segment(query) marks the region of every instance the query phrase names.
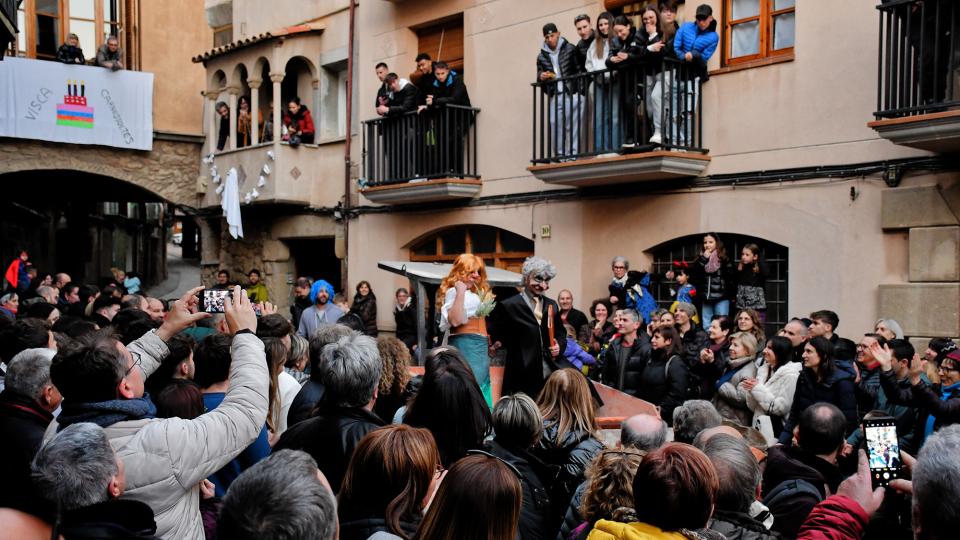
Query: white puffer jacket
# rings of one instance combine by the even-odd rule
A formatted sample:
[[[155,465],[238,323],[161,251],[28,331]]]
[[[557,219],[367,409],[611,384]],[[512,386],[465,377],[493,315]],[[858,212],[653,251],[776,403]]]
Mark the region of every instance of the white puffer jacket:
[[[758,382],[751,391],[746,394],[747,404],[754,413],[753,421],[755,426],[759,416],[768,415],[778,416],[785,419],[791,408],[799,375],[802,370],[802,364],[798,362],[790,362],[776,370],[771,377],[769,364],[765,362],[757,370],[757,380],[767,382]],[[770,379],[766,380],[769,375]]]
[[[205,538],[199,507],[199,482],[231,461],[256,439],[264,425],[268,406],[268,375],[263,343],[254,334],[241,334],[234,338],[231,351],[230,386],[222,403],[215,409],[192,420],[175,418],[121,421],[105,429],[112,446],[125,465],[126,490],[122,497],[144,502],[154,510],[157,526],[157,536],[165,539],[192,540]],[[127,347],[140,355],[145,378],[154,372],[169,351],[165,343],[152,331]],[[48,429],[46,438],[56,433],[57,424],[54,420]]]

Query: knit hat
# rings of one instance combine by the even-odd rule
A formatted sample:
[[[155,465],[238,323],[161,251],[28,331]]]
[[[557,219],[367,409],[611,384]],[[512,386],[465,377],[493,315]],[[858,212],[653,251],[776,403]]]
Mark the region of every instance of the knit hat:
[[[881,319],[876,322],[878,326],[882,321],[887,328],[895,334],[895,339],[904,339],[904,333],[900,324],[896,321],[892,319]]]
[[[682,311],[686,313],[691,319],[697,316],[698,312],[696,308],[693,304],[686,302],[678,302],[676,306],[676,311]]]

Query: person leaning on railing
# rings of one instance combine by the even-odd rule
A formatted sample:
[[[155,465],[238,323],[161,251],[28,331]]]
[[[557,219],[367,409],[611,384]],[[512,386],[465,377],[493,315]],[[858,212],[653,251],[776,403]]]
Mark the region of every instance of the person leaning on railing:
[[[620,92],[623,138],[625,146],[633,146],[637,141],[637,87],[639,82],[636,72],[631,68],[640,62],[644,48],[643,42],[628,17],[621,15],[615,18],[613,24],[613,32],[615,36],[611,49],[610,55],[606,62],[607,68],[620,70],[618,74],[620,86]]]
[[[84,64],[85,60],[82,49],[79,45],[79,39],[76,33],[70,33],[64,43],[58,49],[56,57],[57,61],[68,64]]]
[[[96,64],[101,67],[108,68],[114,71],[126,69],[122,62],[123,54],[120,48],[117,36],[109,36],[104,44],[99,47],[96,56]]]

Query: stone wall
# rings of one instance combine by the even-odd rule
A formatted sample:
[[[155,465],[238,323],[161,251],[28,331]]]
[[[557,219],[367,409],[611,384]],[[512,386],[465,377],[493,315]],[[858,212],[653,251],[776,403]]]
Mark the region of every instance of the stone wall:
[[[155,139],[152,151],[123,150],[104,146],[62,144],[31,140],[2,138],[0,142],[0,174],[40,170],[71,170],[106,176],[134,184],[169,202],[190,207],[197,206],[196,186],[201,162],[201,144],[194,142]]]

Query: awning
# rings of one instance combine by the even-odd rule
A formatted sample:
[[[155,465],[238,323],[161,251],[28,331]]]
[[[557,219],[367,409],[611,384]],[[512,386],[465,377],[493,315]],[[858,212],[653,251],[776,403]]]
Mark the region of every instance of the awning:
[[[424,283],[439,284],[450,272],[453,264],[447,263],[442,263],[391,261],[381,261],[377,263],[379,268],[408,278],[412,280],[423,281]],[[492,286],[520,286],[522,281],[522,275],[517,273],[493,267],[486,267],[487,281]]]
[[[409,279],[417,298],[417,309],[418,359],[422,361],[426,352],[426,316],[424,308],[424,301],[427,297],[426,284],[439,285],[452,269],[452,263],[437,263],[398,261],[379,261],[378,267],[389,272],[403,276]],[[488,282],[492,287],[520,287],[522,280],[522,275],[517,273],[493,267],[486,267]]]

